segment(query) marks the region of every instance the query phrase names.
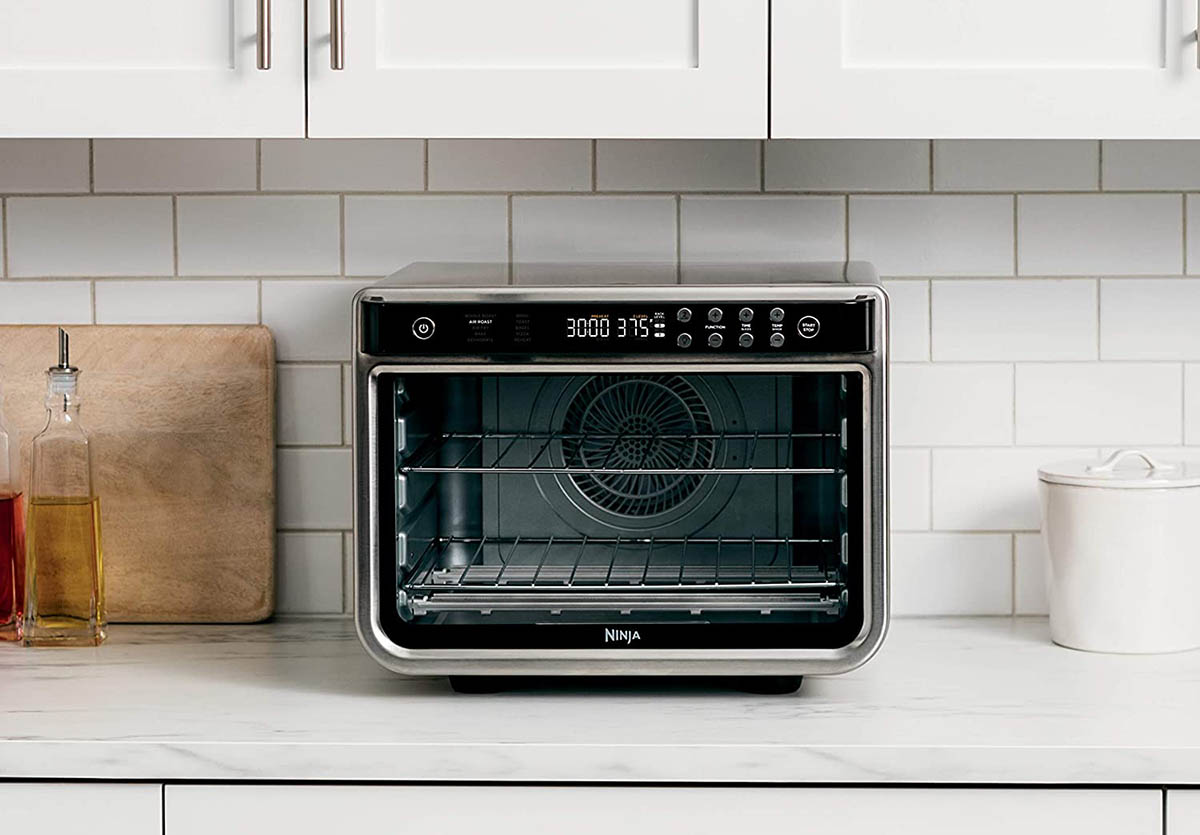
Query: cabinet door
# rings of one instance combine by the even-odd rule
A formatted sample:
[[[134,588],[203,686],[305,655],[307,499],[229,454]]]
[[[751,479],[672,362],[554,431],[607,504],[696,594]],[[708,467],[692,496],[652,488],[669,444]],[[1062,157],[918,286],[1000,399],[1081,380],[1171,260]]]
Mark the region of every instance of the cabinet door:
[[[1168,835],[1200,835],[1200,790],[1169,790],[1166,796],[1166,825],[1163,831]]]
[[[304,136],[303,0],[2,0],[0,10],[0,136],[71,137],[125,137]],[[260,33],[270,52],[270,69],[258,69]]]
[[[251,835],[271,831],[302,835],[323,835],[344,830],[351,820],[357,828],[383,831],[434,832],[440,835],[513,835],[548,832],[576,835],[728,835],[738,832],[789,835],[878,835],[882,832],[920,832],[924,835],[1060,835],[1065,832],[1086,832],[1090,835],[1161,835],[1161,793],[1155,790],[1105,791],[1075,790],[833,789],[696,787],[457,786],[167,786],[164,835]]]
[[[309,0],[309,135],[316,137],[375,136],[460,137],[763,137],[766,131],[767,47],[767,0],[368,0]]]
[[[1157,138],[1200,137],[1200,61],[1196,36],[1197,0],[803,0],[773,0],[772,137],[992,137],[1055,138],[1068,137]]]
[[[87,833],[91,835],[161,835],[161,785],[155,784],[0,783],[0,806],[5,833]]]

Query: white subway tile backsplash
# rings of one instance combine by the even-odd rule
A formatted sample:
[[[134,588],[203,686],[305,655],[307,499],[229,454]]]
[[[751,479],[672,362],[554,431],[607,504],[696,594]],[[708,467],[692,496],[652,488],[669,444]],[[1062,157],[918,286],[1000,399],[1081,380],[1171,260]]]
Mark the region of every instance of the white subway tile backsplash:
[[[1190,364],[1185,367],[1185,444],[1200,446],[1200,365]]]
[[[892,449],[890,453],[890,527],[892,531],[926,530],[930,529],[931,481],[930,451],[925,449]]]
[[[760,186],[759,141],[748,140],[599,140],[596,147],[596,188],[602,191],[758,191]]]
[[[893,607],[898,614],[1045,612],[1034,471],[1051,458],[1090,458],[1117,445],[1138,444],[1169,459],[1200,458],[1200,333],[1192,324],[1200,295],[1182,272],[1200,274],[1200,199],[1199,143],[1103,142],[1103,187],[1109,194],[1028,194],[1060,190],[1096,192],[1097,142],[868,141],[616,142],[581,140],[433,140],[96,141],[92,172],[86,140],[0,140],[0,198],[8,249],[0,249],[0,323],[102,322],[264,322],[275,334],[278,357],[279,612],[336,615],[350,608],[351,452],[350,299],[358,288],[414,260],[457,260],[456,284],[502,284],[514,281],[790,281],[800,259],[874,259],[891,298]],[[662,194],[591,194],[594,169],[600,190]],[[649,273],[624,267],[648,261]]]
[[[1098,194],[1094,195],[1019,195],[1018,200],[1018,272],[1023,275],[1097,275],[1178,274],[1182,272],[1183,203],[1179,195],[1135,194],[1117,195]]]
[[[342,405],[343,399],[341,365],[280,365],[277,369],[277,442],[282,445],[337,445],[343,443],[342,426]]]
[[[93,153],[94,165],[94,187],[97,192],[253,191],[256,187],[257,171],[256,141],[251,139],[202,140],[159,139],[95,140]]]
[[[889,347],[891,360],[897,362],[915,362],[930,360],[930,314],[929,281],[906,280],[882,282],[889,297]]]
[[[1103,140],[1103,187],[1107,190],[1155,190],[1178,191],[1200,188],[1200,141],[1187,141]]]
[[[0,143],[0,194],[88,192],[89,188],[89,149],[87,140],[73,139],[2,139]]]
[[[891,443],[898,446],[934,446],[1007,445],[1013,442],[1013,379],[1011,366],[995,364],[956,364],[944,363],[922,364],[894,363],[892,367],[891,406]]]
[[[1014,536],[1015,544],[1015,589],[1014,612],[1018,615],[1044,615],[1049,613],[1046,582],[1046,558],[1041,533],[1021,533]]]
[[[765,184],[767,190],[824,191],[928,191],[930,184],[930,146],[928,140],[776,140],[765,143]]]
[[[316,532],[310,533],[286,532],[277,536],[277,568],[276,611],[281,614],[337,614],[343,610],[342,569],[343,535],[337,532]]]
[[[255,281],[166,279],[160,280],[99,281],[95,288],[96,324],[254,324],[258,322],[258,285]]]
[[[1072,191],[1097,190],[1099,186],[1099,142],[1093,140],[934,140],[934,189],[938,191]]]
[[[1200,359],[1200,281],[1173,279],[1143,279],[1106,279],[1101,282],[1100,355],[1103,360],[1169,360]]]
[[[499,140],[434,139],[428,141],[429,190],[437,191],[589,191],[592,184],[592,143],[588,140]]]
[[[10,277],[171,275],[173,270],[171,198],[167,197],[56,197],[10,198],[7,202],[7,243],[8,273]]]
[[[639,265],[636,273],[641,279],[659,283],[674,283],[676,275],[676,199],[672,197],[607,197],[519,197],[513,199],[513,264],[515,282],[537,281],[549,278],[587,282],[621,276],[621,265]],[[545,268],[538,265],[555,263],[577,265],[568,277],[558,268]],[[588,263],[605,265],[595,272],[586,269]]]
[[[1181,411],[1182,407],[1181,365],[1176,364],[1116,363],[1029,363],[1016,366],[1016,439],[1018,444],[1130,444],[1135,445],[1176,444],[1182,441]]]
[[[1038,468],[1051,462],[1072,458],[1091,458],[1095,452],[1094,448],[1057,448],[1053,447],[1015,448],[935,449],[932,454],[933,512],[933,529],[961,531],[1037,530],[1041,526],[1037,492]]]
[[[1012,198],[1000,195],[939,195],[935,196],[853,196],[849,198],[849,254],[852,259],[872,261],[882,276],[930,276],[1011,275],[1013,271],[1013,223]]]
[[[91,286],[89,281],[62,281],[39,280],[35,281],[0,281],[0,324],[89,324],[92,320]]]
[[[180,275],[334,275],[340,273],[339,200],[334,196],[274,196],[228,197],[193,196],[178,198],[178,237],[179,269]]]
[[[281,529],[313,530],[334,530],[350,528],[352,523],[352,498],[353,494],[351,450],[342,448],[328,449],[283,448],[277,451],[277,521]]]
[[[275,338],[277,358],[282,361],[341,361],[350,357],[351,347],[352,299],[357,290],[371,282],[339,280],[327,281],[274,280],[262,282],[262,323],[270,328]]]
[[[507,280],[508,210],[506,197],[422,196],[400,197],[347,197],[345,208],[346,273],[352,275],[384,276],[414,261],[439,261],[495,263],[495,281],[502,284]]]
[[[1097,354],[1097,286],[1094,280],[1057,280],[1014,279],[1010,280],[932,281],[932,354],[934,360],[980,361],[1045,359],[1066,360],[1096,359]]]
[[[919,533],[893,533],[891,558],[892,576],[891,604],[893,615],[1008,615],[1012,609],[1012,538],[1007,534]]]
[[[267,191],[378,191],[420,190],[424,187],[424,141],[409,139],[365,139],[343,140],[295,139],[263,139],[261,151],[262,190]]]
[[[704,197],[682,197],[681,208],[681,252],[684,281],[705,280],[714,272],[719,280],[722,264],[783,263],[802,261],[843,260],[845,256],[843,199],[833,197]]]

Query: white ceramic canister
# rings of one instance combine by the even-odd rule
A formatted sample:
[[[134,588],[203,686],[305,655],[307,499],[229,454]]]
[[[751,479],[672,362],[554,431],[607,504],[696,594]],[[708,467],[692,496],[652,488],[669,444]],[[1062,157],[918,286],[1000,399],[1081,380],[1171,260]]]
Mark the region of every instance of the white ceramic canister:
[[[1039,468],[1043,539],[1047,556],[1047,586],[1052,640],[1057,644],[1082,650],[1117,653],[1155,653],[1200,648],[1200,462],[1161,462],[1138,450],[1120,450],[1104,461],[1064,461]]]

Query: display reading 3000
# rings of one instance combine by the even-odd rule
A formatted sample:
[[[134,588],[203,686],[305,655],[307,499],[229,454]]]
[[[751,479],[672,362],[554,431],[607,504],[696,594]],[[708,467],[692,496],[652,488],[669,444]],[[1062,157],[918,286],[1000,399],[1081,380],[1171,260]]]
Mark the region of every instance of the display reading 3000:
[[[584,338],[607,339],[613,336],[612,324],[614,320],[604,316],[574,317],[567,319],[567,338]],[[648,338],[650,334],[649,317],[616,317],[616,338]]]

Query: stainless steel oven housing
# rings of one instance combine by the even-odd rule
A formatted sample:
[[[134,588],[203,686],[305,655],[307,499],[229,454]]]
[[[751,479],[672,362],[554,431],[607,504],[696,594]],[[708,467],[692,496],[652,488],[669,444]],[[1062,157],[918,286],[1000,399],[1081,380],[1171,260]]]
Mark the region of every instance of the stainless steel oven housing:
[[[380,664],[396,672],[413,675],[664,675],[795,676],[846,672],[868,661],[883,640],[888,622],[887,329],[887,295],[875,284],[817,283],[813,284],[633,287],[566,287],[455,289],[440,287],[383,286],[364,289],[354,299],[354,317],[355,611],[356,626],[363,645]],[[786,372],[851,370],[864,376],[863,421],[853,432],[863,451],[863,549],[855,558],[862,561],[865,599],[862,629],[852,641],[832,649],[738,648],[641,649],[463,648],[418,649],[397,645],[380,626],[382,601],[380,596],[379,487],[382,475],[379,471],[380,434],[377,389],[381,375],[418,370],[427,373],[478,372],[485,365],[489,374],[591,373],[610,366],[620,373]],[[873,318],[873,350],[869,353],[786,356],[764,360],[713,358],[702,353],[658,359],[591,358],[546,356],[516,363],[465,354],[451,359],[367,355],[362,350],[360,304],[366,299],[390,302],[511,302],[518,303],[669,302],[873,301],[877,313]]]

